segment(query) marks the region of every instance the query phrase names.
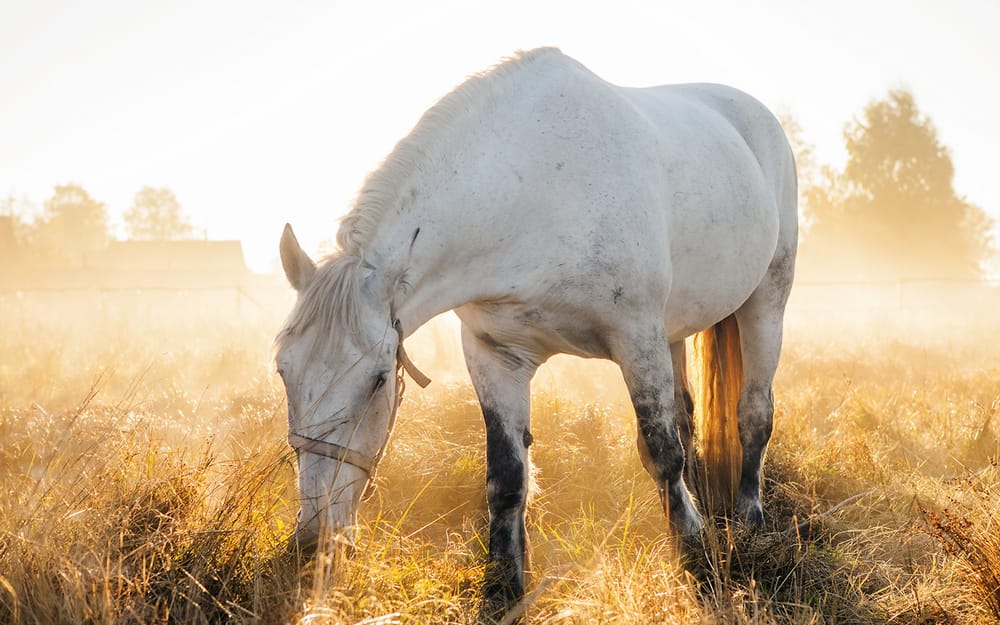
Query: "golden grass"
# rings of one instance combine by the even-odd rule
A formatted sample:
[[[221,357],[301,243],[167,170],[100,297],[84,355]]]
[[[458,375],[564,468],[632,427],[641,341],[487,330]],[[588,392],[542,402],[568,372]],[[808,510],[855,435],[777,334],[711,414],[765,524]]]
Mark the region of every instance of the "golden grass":
[[[483,428],[473,393],[464,382],[439,383],[422,392],[411,385],[378,478],[378,493],[362,507],[358,552],[351,559],[336,551],[304,564],[284,547],[296,511],[293,457],[285,444],[283,392],[269,370],[270,328],[227,325],[168,333],[92,331],[4,332],[0,345],[0,623],[474,623],[486,541]],[[987,346],[921,347],[899,341],[836,347],[790,340],[778,378],[775,434],[766,467],[765,531],[756,534],[721,522],[713,523],[703,558],[681,568],[651,482],[638,463],[633,416],[617,394],[612,401],[566,383],[568,374],[546,372],[534,393],[532,450],[538,487],[528,515],[532,562],[529,623],[969,623],[1000,620],[1000,472],[995,463],[1000,371]],[[576,379],[588,371],[604,377],[608,370],[571,363]],[[620,380],[601,379],[587,385],[590,389],[620,386]]]

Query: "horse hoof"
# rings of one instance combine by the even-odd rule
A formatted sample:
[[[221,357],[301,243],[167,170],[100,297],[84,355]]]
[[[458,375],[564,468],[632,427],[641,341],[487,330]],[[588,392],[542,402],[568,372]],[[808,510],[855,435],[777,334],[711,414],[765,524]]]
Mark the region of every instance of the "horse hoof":
[[[495,625],[505,621],[509,611],[513,606],[506,600],[495,598],[485,598],[482,603],[477,621],[479,625]],[[520,624],[524,622],[523,615],[519,615],[513,620],[509,622],[513,624]]]
[[[293,533],[288,539],[286,543],[286,549],[288,553],[294,554],[304,559],[309,559],[315,556],[318,548],[318,538],[312,535],[308,536],[302,535],[298,533]]]
[[[759,529],[763,527],[764,523],[764,518],[761,503],[754,501],[745,504],[737,506],[737,518],[743,521],[746,526],[753,529]]]
[[[309,559],[315,557],[321,548],[328,553],[341,555],[351,558],[356,552],[356,545],[350,538],[339,532],[321,537],[313,533],[305,533],[297,532],[289,537],[286,546],[286,550],[299,556],[304,559]]]

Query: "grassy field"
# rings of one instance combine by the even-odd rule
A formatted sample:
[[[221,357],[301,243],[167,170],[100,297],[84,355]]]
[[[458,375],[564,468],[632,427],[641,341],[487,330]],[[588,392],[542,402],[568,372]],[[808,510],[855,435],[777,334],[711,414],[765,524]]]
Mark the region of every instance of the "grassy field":
[[[65,327],[22,319],[0,332],[0,623],[88,623],[475,623],[486,539],[483,426],[471,389],[439,348],[418,342],[408,351],[436,380],[426,392],[410,384],[372,499],[362,505],[359,549],[352,559],[333,552],[303,564],[284,548],[296,511],[293,455],[286,445],[285,397],[268,358],[276,320],[239,325],[224,321],[156,329],[132,322]],[[532,451],[538,487],[528,515],[533,570],[528,623],[992,623],[1000,619],[1000,473],[996,465],[1000,375],[995,344],[971,340],[866,339],[809,340],[791,333],[779,373],[775,432],[766,467],[766,531],[754,534],[717,522],[702,563],[681,569],[652,485],[637,460],[634,419],[614,368],[563,359],[539,374],[534,391]]]

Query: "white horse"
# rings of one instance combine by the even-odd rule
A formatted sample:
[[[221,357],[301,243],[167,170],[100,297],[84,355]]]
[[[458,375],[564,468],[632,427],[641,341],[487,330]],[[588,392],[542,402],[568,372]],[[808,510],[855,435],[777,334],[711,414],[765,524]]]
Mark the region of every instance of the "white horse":
[[[772,383],[781,347],[783,311],[792,281],[797,235],[796,178],[793,156],[780,125],[761,103],[733,88],[707,84],[630,88],[611,85],[556,49],[527,51],[465,82],[431,108],[368,179],[338,232],[339,251],[317,265],[304,253],[287,225],[280,246],[283,267],[299,298],[277,341],[277,366],[287,390],[290,444],[297,450],[301,507],[297,535],[304,544],[315,543],[322,529],[350,535],[359,501],[389,437],[398,401],[398,367],[421,379],[403,350],[403,339],[435,315],[453,309],[461,320],[464,354],[485,418],[490,539],[484,594],[497,607],[509,605],[524,593],[525,509],[531,436],[529,384],[539,365],[556,353],[613,360],[620,366],[635,408],[640,456],[657,486],[672,527],[682,535],[698,534],[704,524],[684,480],[685,453],[693,461],[691,399],[684,380],[684,338],[701,331],[721,331],[705,362],[724,365],[739,397],[736,515],[756,525],[763,521],[760,493],[761,463],[772,429]],[[704,382],[723,381],[727,375],[710,374]],[[728,401],[709,397],[709,408]]]

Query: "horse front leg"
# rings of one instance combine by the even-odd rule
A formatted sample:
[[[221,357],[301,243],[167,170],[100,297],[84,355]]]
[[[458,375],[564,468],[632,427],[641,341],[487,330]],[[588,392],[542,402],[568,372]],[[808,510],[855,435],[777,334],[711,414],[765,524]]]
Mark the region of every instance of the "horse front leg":
[[[524,596],[527,546],[525,527],[525,513],[530,471],[528,448],[533,440],[530,431],[530,381],[537,367],[494,343],[477,337],[463,324],[463,348],[470,375],[481,405],[486,429],[486,489],[490,518],[488,559],[484,579],[482,617],[487,622],[500,618]]]

